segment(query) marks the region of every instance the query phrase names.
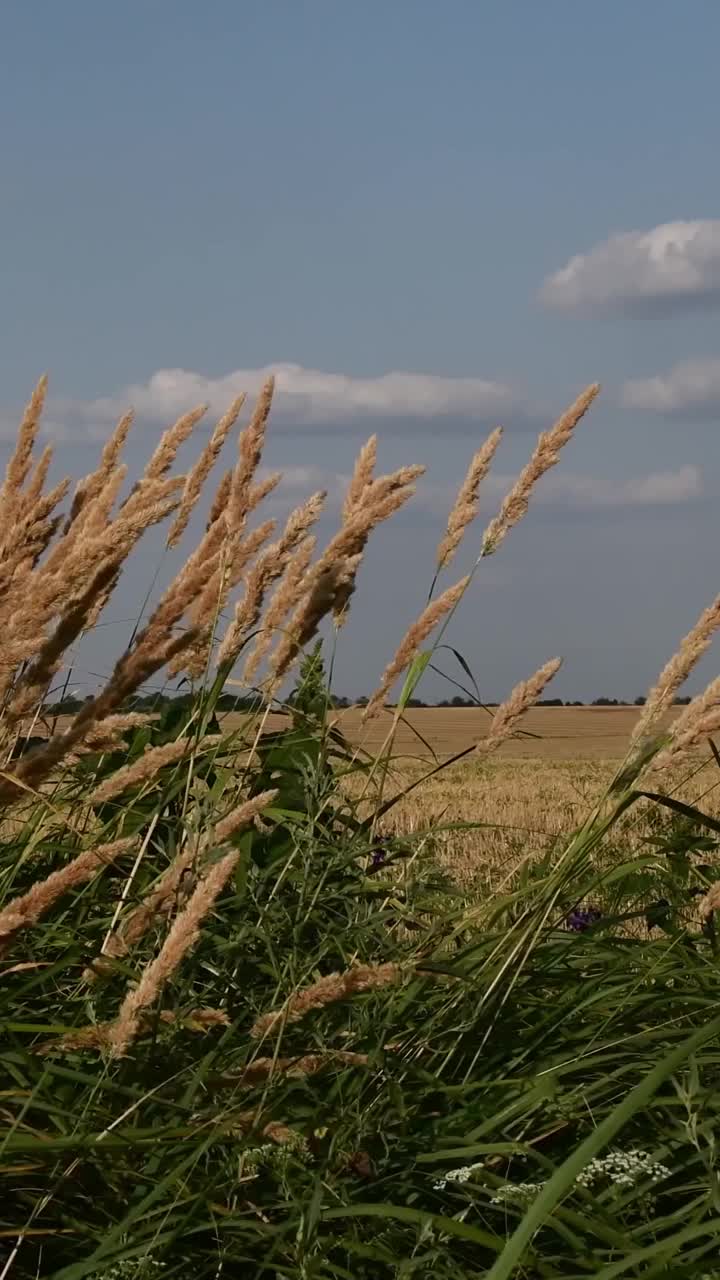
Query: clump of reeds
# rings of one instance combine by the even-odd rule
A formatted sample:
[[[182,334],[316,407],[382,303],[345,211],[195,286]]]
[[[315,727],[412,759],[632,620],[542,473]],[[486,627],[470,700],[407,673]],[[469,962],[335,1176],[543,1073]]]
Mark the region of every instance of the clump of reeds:
[[[223,474],[211,504],[206,531],[116,665],[108,681],[63,730],[25,756],[0,779],[0,803],[6,806],[35,791],[58,766],[84,750],[122,744],[117,717],[127,699],[161,669],[199,679],[213,659],[228,671],[253,633],[259,637],[248,664],[249,678],[270,652],[274,636],[287,619],[270,664],[270,680],[275,689],[329,613],[344,614],[370,532],[407,501],[420,468],[407,467],[389,476],[373,479],[375,441],[362,450],[345,507],[341,529],[314,564],[312,531],[325,496],[317,493],[291,514],[278,541],[266,546],[275,524],[270,520],[249,529],[249,517],[278,484],[278,475],[257,479],[274,389],[272,377],[264,384],[248,425],[239,432],[236,464]],[[33,472],[32,459],[46,393],[46,380],[42,378],[28,404],[0,493],[0,620],[5,631],[0,666],[0,737],[11,747],[20,725],[38,714],[48,690],[80,635],[96,624],[119,579],[124,564],[148,529],[173,515],[167,545],[179,542],[211,471],[239,417],[244,397],[238,397],[219,421],[199,459],[186,476],[169,474],[179,450],[205,412],[203,406],[184,414],[162,436],[143,473],[123,500],[120,495],[127,473],[121,458],[133,415],[123,415],[103,450],[98,466],[77,484],[66,516],[59,509],[70,483],[66,481],[44,492],[52,448],[45,449]],[[222,622],[225,609],[237,588],[241,592],[227,626]],[[261,622],[268,592],[277,583],[264,628]]]
[[[488,472],[502,435],[500,427],[494,430],[474,456],[449,514],[446,532],[438,547],[435,573],[430,592],[430,600],[414,623],[409,627],[379,685],[368,702],[364,715],[367,720],[380,711],[395,680],[409,668],[420,649],[438,625],[442,624],[436,644],[456,610],[482,560],[494,553],[509,531],[527,513],[532,492],[543,475],[559,461],[560,454],[599,392],[599,384],[591,384],[561,416],[547,432],[541,433],[531,457],[506,496],[497,515],[489,522],[482,537],[481,550],[472,572],[433,601],[432,595],[439,572],[449,564],[478,512],[478,496],[480,485]],[[357,475],[350,488],[361,489]]]
[[[360,451],[343,505],[340,527],[317,556],[314,529],[326,496],[318,492],[295,509],[273,543],[274,519],[251,526],[250,519],[280,479],[259,474],[274,387],[272,377],[263,386],[247,425],[239,429],[235,463],[223,472],[212,499],[204,532],[121,656],[105,684],[62,729],[16,761],[0,775],[0,804],[6,808],[38,792],[62,765],[92,751],[117,750],[142,720],[125,710],[127,699],[160,670],[200,681],[213,664],[226,679],[246,646],[246,682],[265,664],[264,696],[273,698],[326,617],[343,624],[371,533],[410,500],[424,468],[410,465],[377,477],[377,439],[372,436]],[[0,666],[0,743],[10,752],[23,723],[39,714],[48,690],[81,635],[96,624],[116,586],[125,563],[148,529],[172,517],[166,544],[174,547],[184,534],[204,486],[239,419],[245,397],[236,398],[218,422],[197,461],[185,476],[171,474],[179,451],[205,413],[202,406],[183,414],[161,437],[143,473],[123,499],[127,470],[121,459],[133,415],[123,415],[103,449],[98,466],[76,485],[67,514],[60,509],[69,487],[67,480],[45,492],[52,450],[45,449],[33,470],[33,456],[47,384],[41,379],[27,407],[0,493],[0,618],[5,634]],[[142,846],[101,949],[85,976],[104,974],[146,935],[152,923],[177,912],[158,954],[148,963],[104,1037],[113,1055],[124,1055],[183,955],[195,944],[202,922],[237,864],[236,849],[209,866],[206,853],[220,847],[271,802],[273,792],[237,801],[228,815],[181,844],[164,874],[129,912],[130,892],[147,845]],[[532,487],[555,461],[598,390],[593,386],[540,438],[535,452],[483,537],[481,557],[490,554],[527,509]],[[91,877],[104,861],[129,847],[127,841],[98,842],[96,852],[88,851],[8,905],[0,919],[0,935],[8,939],[40,918],[64,890]],[[321,980],[254,1025],[255,1037],[342,996],[400,980],[401,970],[391,965],[359,966]],[[186,738],[148,748],[143,756],[100,782],[86,797],[95,810],[133,787],[152,785],[161,769],[220,745],[217,736],[201,732],[197,740]],[[409,627],[368,706],[368,717],[380,710],[393,685],[440,624],[445,627],[473,577],[468,574],[429,602]],[[501,437],[497,428],[474,455],[453,507],[437,555],[437,572],[448,566],[478,511],[478,494]],[[506,738],[558,665],[548,663],[498,710],[481,749],[490,750]]]

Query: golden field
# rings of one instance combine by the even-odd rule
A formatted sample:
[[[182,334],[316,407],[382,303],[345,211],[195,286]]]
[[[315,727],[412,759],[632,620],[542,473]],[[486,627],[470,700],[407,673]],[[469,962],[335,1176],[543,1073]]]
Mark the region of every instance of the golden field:
[[[521,735],[502,746],[502,759],[513,760],[528,758],[548,760],[620,760],[640,710],[633,707],[540,707],[530,709],[523,719]],[[493,711],[474,708],[421,708],[406,712],[395,734],[394,750],[397,755],[428,756],[427,744],[439,758],[447,758],[475,744],[486,734]],[[350,740],[371,753],[381,749],[393,717],[387,712],[363,726],[361,710],[352,708],[333,717]]]
[[[625,753],[629,737],[640,711],[636,707],[532,708],[523,721],[523,735],[502,745],[490,758],[475,752],[426,780],[388,814],[384,827],[397,835],[432,832],[433,854],[458,882],[468,884],[488,876],[495,882],[513,871],[525,858],[533,858],[579,824],[605,789]],[[383,794],[388,798],[454,755],[476,744],[484,735],[491,715],[479,709],[426,708],[409,711],[395,733],[393,757]],[[720,769],[702,756],[671,776],[648,776],[648,787],[670,793],[714,813],[720,813]],[[389,712],[363,726],[361,711],[353,708],[332,717],[361,755],[375,756],[385,743],[392,720]],[[638,849],[647,830],[643,807],[636,807],[620,827],[623,840]],[[364,784],[358,776],[352,779],[351,790],[358,795]],[[280,727],[283,717],[269,717],[267,727]],[[446,830],[457,824],[476,824],[471,828]]]
[[[530,709],[523,718],[521,731],[516,738],[503,744],[501,754],[504,760],[538,759],[559,761],[620,760],[640,711],[634,707],[541,707]],[[474,745],[486,734],[493,711],[479,708],[429,708],[412,709],[403,716],[394,733],[393,755],[407,759],[446,759]],[[386,711],[364,724],[360,707],[334,712],[332,720],[352,744],[373,755],[382,749],[393,723],[392,712]],[[222,717],[228,726],[237,727],[247,719],[242,714],[229,713]],[[286,722],[283,715],[270,715],[265,722],[268,728],[277,728]]]
[[[523,719],[522,733],[489,757],[473,752],[426,779],[388,813],[382,825],[386,832],[399,835],[426,835],[434,857],[462,885],[487,879],[495,883],[577,826],[606,788],[622,758],[639,711],[636,707],[532,708]],[[491,714],[480,709],[421,708],[409,711],[395,730],[392,759],[383,786],[383,799],[392,797],[457,754],[473,747],[485,735]],[[672,794],[720,816],[720,771],[707,753],[671,776],[648,776],[648,788]],[[360,708],[333,713],[332,720],[358,752],[358,760],[370,760],[384,747],[393,717],[387,712],[364,725]],[[624,842],[638,849],[647,830],[642,806],[637,806],[619,828]],[[362,773],[352,775],[346,784],[353,795],[376,799],[380,773],[376,770],[369,785]],[[221,717],[225,728],[236,729],[247,723],[247,715],[228,713]],[[272,714],[263,720],[264,730],[278,729],[287,724],[286,716]],[[44,732],[37,723],[32,732]]]

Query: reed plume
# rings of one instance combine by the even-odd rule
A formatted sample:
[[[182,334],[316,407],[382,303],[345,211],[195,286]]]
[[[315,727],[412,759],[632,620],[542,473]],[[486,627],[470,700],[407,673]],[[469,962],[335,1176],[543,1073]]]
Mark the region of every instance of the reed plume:
[[[270,377],[262,386],[256,405],[248,425],[240,435],[239,442],[238,461],[233,471],[224,518],[226,519],[228,529],[237,528],[248,512],[247,500],[255,474],[260,463],[265,440],[266,429],[274,391],[274,378]]]
[[[479,742],[477,750],[488,754],[511,736],[518,722],[540,697],[546,686],[557,672],[562,664],[562,659],[554,658],[546,663],[532,676],[515,687],[506,701],[502,703],[493,716],[487,736]]]
[[[339,1050],[330,1050],[322,1052],[304,1054],[292,1057],[267,1056],[255,1058],[241,1071],[223,1076],[219,1083],[236,1087],[252,1087],[279,1075],[295,1078],[300,1078],[316,1074],[329,1067],[340,1066],[368,1066],[370,1061],[369,1054]]]
[[[177,545],[186,528],[203,486],[226,440],[238,417],[246,397],[243,394],[236,398],[218,422],[206,446],[195,465],[187,475],[177,514],[168,534],[166,546],[171,547]]]
[[[206,527],[206,533],[223,517],[228,501],[232,484],[233,474],[233,469],[227,469],[223,475],[212,501],[208,516]]]
[[[669,729],[665,746],[658,753],[653,760],[653,768],[663,769],[680,761],[720,729],[720,676],[709,683],[705,690],[695,697],[682,711]]]
[[[268,653],[272,646],[274,632],[279,629],[283,621],[298,604],[302,593],[302,586],[317,542],[313,535],[308,535],[303,540],[297,550],[288,560],[285,569],[269,602],[263,618],[263,625],[249,654],[243,671],[242,682],[246,687],[250,685],[261,663]]]
[[[527,512],[532,491],[539,479],[558,462],[561,451],[571,438],[576,427],[600,391],[600,385],[596,383],[589,386],[547,432],[541,433],[533,454],[503,502],[499,512],[488,525],[483,536],[481,556],[493,554],[508,532]]]
[[[326,496],[325,491],[319,491],[290,513],[280,538],[265,550],[246,575],[244,596],[236,603],[233,618],[227,628],[220,645],[217,657],[218,666],[231,666],[237,658],[247,636],[256,626],[260,618],[266,594],[270,586],[283,575],[290,558],[316,522],[322,509]]]
[[[37,882],[25,893],[9,902],[0,912],[0,947],[18,931],[32,926],[69,890],[89,881],[101,870],[138,843],[136,837],[127,837],[103,844],[81,853],[63,867],[52,873],[43,880]]]
[[[423,466],[408,466],[365,485],[362,505],[346,518],[317,561],[307,570],[299,592],[300,600],[271,660],[269,688],[276,688],[287,674],[304,646],[315,636],[322,620],[333,611],[337,618],[344,612],[354,589],[357,572],[371,532],[404,505],[414,492],[414,482],[424,471]]]
[[[185,1013],[168,1010],[160,1010],[153,1014],[141,1015],[138,1024],[138,1035],[149,1033],[154,1029],[156,1023],[165,1026],[179,1025],[194,1031],[230,1026],[230,1021],[226,1012],[220,1009],[200,1007]],[[33,1053],[44,1055],[59,1052],[73,1052],[94,1049],[101,1049],[105,1047],[112,1022],[94,1024],[71,1031],[33,1047]]]
[[[108,961],[122,957],[143,938],[157,917],[167,914],[176,904],[181,889],[187,878],[192,878],[208,849],[224,843],[255,819],[276,798],[277,790],[269,790],[260,793],[237,806],[200,838],[196,837],[177,854],[154,888],[124,921],[119,931],[111,932],[105,940],[101,951],[85,974],[89,980],[106,970]]]
[[[100,463],[96,470],[78,482],[64,529],[66,534],[82,512],[88,508],[113,478],[118,474],[121,454],[134,419],[134,414],[130,410],[120,418],[114,430],[102,450]],[[124,468],[121,475],[124,479]]]
[[[666,664],[648,696],[631,736],[631,744],[638,744],[657,730],[658,723],[671,708],[676,695],[708,648],[720,624],[720,595],[701,614],[693,627],[682,640],[677,651]]]
[[[467,528],[476,518],[478,511],[478,493],[480,485],[487,474],[502,436],[502,428],[496,428],[473,457],[454,504],[449,515],[446,532],[438,547],[436,557],[436,571],[438,572],[447,567],[454,556]]]
[[[165,744],[146,749],[141,757],[132,763],[117,770],[94,789],[88,797],[88,803],[94,806],[99,806],[121,794],[130,787],[139,786],[155,778],[162,768],[170,764],[177,762],[190,753],[194,756],[207,749],[217,747],[222,741],[222,735],[207,735],[198,742],[185,738],[181,738]]]
[[[174,462],[181,446],[187,440],[196,424],[200,421],[207,411],[207,405],[200,405],[179,417],[163,434],[146,467],[140,482],[140,488],[149,486],[154,482],[164,477]],[[133,495],[137,498],[137,491],[126,501],[130,502]]]
[[[215,824],[213,838],[216,843],[224,843],[237,833],[240,829],[248,825],[264,811],[274,801],[278,793],[276,788],[263,791],[239,804]]]
[[[171,676],[184,671],[193,679],[200,679],[208,667],[217,621],[225,607],[230,593],[246,575],[251,562],[267,539],[275,530],[275,520],[269,520],[245,535],[237,534],[226,537],[222,548],[208,564],[207,584],[198,596],[189,611],[190,620],[198,629],[198,639],[191,649],[181,656],[168,668]]]
[[[456,606],[466,589],[470,579],[468,575],[449,588],[439,597],[428,604],[406,633],[393,658],[386,668],[379,686],[370,699],[363,714],[363,719],[367,720],[377,714],[384,704],[387,694],[398,677],[410,665],[418,650],[442,619]]]
[[[406,969],[396,963],[356,965],[343,972],[331,973],[290,997],[282,1008],[260,1016],[251,1027],[250,1034],[253,1039],[259,1039],[273,1033],[287,1023],[297,1023],[311,1012],[354,995],[401,982],[406,975]]]
[[[25,409],[19,429],[15,448],[8,462],[3,483],[0,489],[0,548],[12,535],[14,522],[21,498],[21,493],[30,469],[33,449],[39,428],[40,420],[46,397],[48,381],[44,374],[38,382]]]
[[[120,1057],[126,1054],[137,1033],[142,1013],[155,1002],[162,988],[189,949],[198,942],[201,925],[232,874],[240,855],[234,851],[227,854],[214,864],[197,886],[187,903],[174,922],[157,957],[145,968],[136,987],[130,991],[123,1001],[115,1021],[107,1031],[107,1043],[112,1057]]]
[[[321,623],[328,615],[347,607],[347,601],[354,588],[357,572],[362,559],[362,553],[351,556],[346,556],[334,564],[328,564],[320,574],[311,569],[306,576],[310,582],[309,589],[301,594],[301,600],[270,661],[270,672],[266,685],[269,697],[273,696],[276,689],[293,665],[305,645],[316,635]]]
[[[363,505],[364,498],[366,491],[373,480],[374,469],[376,464],[377,448],[377,435],[372,435],[362,448],[356,461],[353,473],[345,498],[342,513],[343,523],[347,523]]]

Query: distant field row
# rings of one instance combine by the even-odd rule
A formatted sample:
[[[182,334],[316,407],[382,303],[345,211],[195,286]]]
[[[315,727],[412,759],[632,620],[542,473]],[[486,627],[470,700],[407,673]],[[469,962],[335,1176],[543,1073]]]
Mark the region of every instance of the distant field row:
[[[523,721],[523,737],[507,743],[501,748],[500,756],[507,759],[542,758],[559,760],[598,759],[621,759],[639,712],[638,708],[631,707],[533,708]],[[428,756],[422,738],[439,757],[448,757],[472,745],[485,735],[490,719],[489,712],[473,708],[423,708],[408,711],[396,735],[396,754]],[[387,712],[364,726],[360,709],[352,709],[337,713],[334,718],[350,741],[373,753],[381,747],[391,722],[391,717]],[[268,726],[282,723],[282,717],[269,717]],[[230,724],[242,718],[231,713],[225,718]]]
[[[621,759],[640,710],[633,707],[533,708],[522,721],[522,736],[503,744],[496,758],[511,760],[539,758],[562,761]],[[475,744],[486,734],[491,712],[473,708],[421,708],[407,712],[396,733],[395,754],[428,757],[428,747],[440,758],[446,758]],[[333,719],[351,742],[374,754],[382,746],[392,722],[391,714],[386,712],[364,725],[360,708],[334,712]],[[227,713],[220,718],[231,728],[248,719],[243,713]],[[265,719],[266,729],[280,728],[287,721],[284,716],[273,714]],[[63,728],[69,721],[68,717],[59,717],[58,726]],[[42,726],[36,725],[31,732],[43,733]]]

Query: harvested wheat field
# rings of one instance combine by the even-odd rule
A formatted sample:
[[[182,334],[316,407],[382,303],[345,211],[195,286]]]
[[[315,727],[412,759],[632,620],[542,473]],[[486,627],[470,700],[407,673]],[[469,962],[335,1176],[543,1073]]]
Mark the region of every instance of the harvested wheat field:
[[[502,759],[587,760],[618,760],[623,757],[633,727],[639,717],[639,709],[634,707],[530,708],[523,720],[521,734],[502,744]],[[473,745],[487,733],[493,711],[479,708],[421,708],[406,712],[395,736],[394,754],[428,757],[428,746],[441,759],[449,757]],[[361,710],[354,708],[337,714],[337,721],[348,739],[372,753],[382,748],[393,717],[387,712],[363,725]]]
[[[537,759],[562,761],[621,760],[640,711],[634,707],[582,707],[544,708],[529,708],[523,719],[521,733],[501,745],[500,757],[505,760]],[[445,760],[473,746],[486,735],[494,711],[480,708],[438,708],[414,709],[406,712],[394,733],[393,756],[408,759]],[[384,746],[393,723],[392,712],[386,711],[363,723],[361,707],[335,712],[331,718],[351,743],[371,755],[377,754]],[[248,718],[242,714],[228,713],[222,718],[228,727],[240,726]],[[287,723],[283,715],[269,715],[265,726],[271,730]]]
[[[388,814],[387,829],[399,835],[427,832],[434,856],[459,884],[469,885],[487,877],[496,884],[525,860],[539,856],[584,820],[613,777],[640,711],[635,708],[531,708],[524,721],[526,735],[503,744],[497,753],[487,758],[474,753],[427,779]],[[428,708],[410,711],[396,734],[394,758],[385,794],[395,794],[436,766],[417,732],[440,760],[450,758],[483,738],[490,716],[481,710]],[[662,777],[649,776],[647,785],[673,794],[712,813],[720,813],[720,769],[704,753],[695,762]],[[360,712],[353,709],[337,717],[347,737],[371,753],[381,747],[390,721],[388,715],[362,727]],[[630,848],[640,849],[647,834],[646,810],[638,806],[616,832]]]
[[[523,734],[502,744],[497,752],[487,757],[473,752],[425,780],[391,810],[384,822],[385,830],[398,836],[425,834],[433,855],[458,883],[470,886],[479,879],[501,880],[525,859],[538,857],[583,821],[606,788],[625,752],[640,710],[634,707],[531,708],[523,720]],[[484,738],[492,713],[478,709],[421,708],[408,711],[396,731],[384,797],[392,796]],[[710,813],[720,813],[720,769],[702,753],[694,762],[661,777],[650,775],[646,785],[700,805]],[[333,714],[333,720],[362,755],[376,756],[385,743],[393,718],[388,711],[364,724],[359,707]],[[644,810],[640,805],[617,828],[628,847],[640,849],[647,832]],[[269,716],[266,728],[280,728],[287,721],[281,716]],[[359,777],[350,779],[350,790],[359,795],[366,783]],[[245,717],[227,715],[226,723],[240,723]]]

